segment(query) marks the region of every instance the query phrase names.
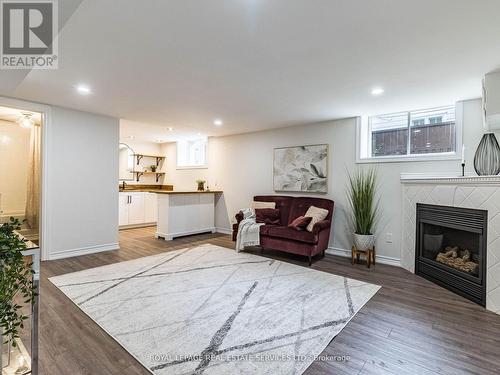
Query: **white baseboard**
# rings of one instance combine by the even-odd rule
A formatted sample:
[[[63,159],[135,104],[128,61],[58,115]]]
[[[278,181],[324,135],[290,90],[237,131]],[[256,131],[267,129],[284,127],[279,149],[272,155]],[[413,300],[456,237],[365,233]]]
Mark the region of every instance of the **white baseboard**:
[[[389,265],[394,266],[401,267],[401,263],[400,259],[386,256],[382,255],[376,255],[376,261],[377,263]],[[329,247],[326,251],[327,254],[340,256],[347,257],[351,257],[351,250],[341,249],[339,248]]]
[[[97,253],[101,252],[117,250],[120,248],[118,243],[113,243],[109,244],[92,246],[66,250],[54,252],[48,254],[48,260],[53,260],[66,258]]]
[[[153,222],[149,223],[145,223],[137,224],[125,225],[119,226],[119,230],[134,229],[140,228],[151,227],[156,226],[157,224],[156,222]]]
[[[232,230],[229,228],[216,227],[216,232],[219,233],[231,235],[232,234]]]
[[[205,228],[194,230],[186,231],[171,233],[155,232],[155,237],[158,238],[162,238],[166,240],[167,241],[169,241],[177,237],[187,236],[189,235],[206,233],[210,232],[213,233],[217,232],[215,227],[208,227],[210,228]]]

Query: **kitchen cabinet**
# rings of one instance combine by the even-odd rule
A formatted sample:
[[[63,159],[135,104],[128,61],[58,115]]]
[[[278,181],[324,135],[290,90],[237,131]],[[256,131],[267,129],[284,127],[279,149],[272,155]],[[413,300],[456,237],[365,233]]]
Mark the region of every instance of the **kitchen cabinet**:
[[[155,193],[144,193],[145,205],[145,222],[153,223],[151,222],[157,222],[158,216],[158,201],[157,194]]]
[[[223,192],[218,191],[210,192],[175,192],[163,192],[157,194],[158,203],[158,211],[157,230],[155,236],[167,240],[171,240],[176,237],[200,233],[210,232],[215,233],[215,195]]]
[[[156,194],[144,192],[119,192],[119,227],[130,226],[153,225],[157,220],[157,207]]]

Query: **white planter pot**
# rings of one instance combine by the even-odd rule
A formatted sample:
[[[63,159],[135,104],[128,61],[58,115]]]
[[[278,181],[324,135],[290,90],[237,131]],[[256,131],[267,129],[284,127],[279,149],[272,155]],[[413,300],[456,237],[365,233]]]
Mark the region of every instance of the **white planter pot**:
[[[353,235],[354,239],[354,243],[357,250],[364,251],[369,250],[367,249],[372,249],[375,243],[375,236],[373,235],[363,235],[354,233]]]

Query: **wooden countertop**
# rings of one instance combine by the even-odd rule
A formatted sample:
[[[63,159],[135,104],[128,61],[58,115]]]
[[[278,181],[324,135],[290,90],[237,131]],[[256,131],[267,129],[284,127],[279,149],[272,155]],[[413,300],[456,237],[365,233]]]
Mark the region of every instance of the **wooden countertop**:
[[[124,190],[120,189],[119,191],[120,193],[124,193],[131,192],[129,193],[138,192],[146,192],[155,193],[160,192],[164,192],[167,190],[157,189],[138,188],[136,189],[132,188],[128,188]]]
[[[222,193],[224,192],[219,190],[201,191],[176,191],[158,190],[150,190],[148,191],[152,193],[163,194],[213,194]]]

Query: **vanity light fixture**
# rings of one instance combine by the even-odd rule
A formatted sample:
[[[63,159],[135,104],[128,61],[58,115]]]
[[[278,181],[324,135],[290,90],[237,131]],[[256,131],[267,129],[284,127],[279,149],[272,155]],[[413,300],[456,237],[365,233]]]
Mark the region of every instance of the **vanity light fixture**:
[[[172,127],[168,127],[167,130],[170,132],[174,130]]]
[[[373,88],[371,92],[372,95],[377,96],[382,95],[384,93],[384,89],[380,87],[375,87],[377,88]]]
[[[34,121],[32,118],[32,113],[26,112],[24,112],[18,119],[17,121],[20,126],[26,129],[30,129],[31,128],[34,126]]]
[[[91,90],[89,86],[82,84],[80,84],[76,86],[76,88],[77,92],[82,95],[87,95],[91,94]]]

